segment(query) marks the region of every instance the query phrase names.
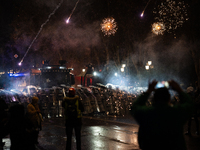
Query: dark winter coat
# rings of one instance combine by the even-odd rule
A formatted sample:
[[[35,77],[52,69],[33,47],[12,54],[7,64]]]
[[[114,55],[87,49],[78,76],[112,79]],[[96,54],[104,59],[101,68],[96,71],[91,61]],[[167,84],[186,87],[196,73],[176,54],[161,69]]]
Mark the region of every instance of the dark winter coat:
[[[139,144],[141,149],[146,150],[154,149],[155,150],[186,150],[186,146],[183,134],[183,129],[184,125],[189,118],[192,113],[193,105],[193,104],[190,98],[186,93],[182,92],[181,94],[180,92],[180,101],[181,103],[172,107],[171,106],[166,104],[158,105],[154,105],[150,107],[149,107],[145,105],[148,99],[149,95],[148,93],[145,93],[140,96],[133,105],[132,108],[131,112],[133,116],[139,124],[139,129],[138,138]]]
[[[15,105],[11,107],[9,111],[10,111],[10,116],[9,120],[4,129],[4,136],[8,135],[8,134],[10,135],[11,145],[11,150],[34,150],[34,144],[31,136],[31,126],[27,120],[26,119],[24,113],[24,106],[22,105]]]
[[[33,124],[34,128],[40,128],[41,120],[41,119],[38,112],[40,112],[39,106],[38,104],[38,100],[34,101],[33,99],[32,102],[33,103],[28,104],[27,109],[27,116],[31,123]]]
[[[80,102],[80,97],[77,95],[73,96],[75,97],[65,97],[62,103],[62,107],[64,107],[65,111],[65,115],[66,125],[73,124],[81,124],[82,113],[84,110],[84,108],[81,101]],[[72,118],[68,113],[69,105],[73,105],[75,104],[77,114],[76,116]]]

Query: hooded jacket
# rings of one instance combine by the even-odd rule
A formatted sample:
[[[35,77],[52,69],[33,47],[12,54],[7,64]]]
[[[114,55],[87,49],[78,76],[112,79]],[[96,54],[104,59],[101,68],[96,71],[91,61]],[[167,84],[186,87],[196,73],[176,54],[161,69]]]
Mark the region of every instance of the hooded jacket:
[[[27,111],[28,117],[30,121],[36,129],[37,128],[40,126],[40,118],[38,113],[40,110],[38,104],[39,99],[37,97],[33,97],[32,99],[32,103],[29,103],[27,107]]]
[[[77,114],[76,118],[72,118],[75,120],[76,119],[82,118],[82,113],[80,113],[84,111],[84,110],[83,106],[78,95],[73,96],[75,97],[65,97],[62,103],[63,108],[64,106],[65,112],[65,119],[68,120],[70,119],[70,115],[69,117],[67,111],[69,105],[74,105],[75,103]]]

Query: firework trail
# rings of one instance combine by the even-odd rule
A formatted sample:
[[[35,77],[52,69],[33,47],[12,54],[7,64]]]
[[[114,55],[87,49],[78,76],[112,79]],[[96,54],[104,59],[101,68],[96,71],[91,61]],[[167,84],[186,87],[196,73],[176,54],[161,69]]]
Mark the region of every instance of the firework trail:
[[[148,5],[151,0],[149,0],[146,5],[141,15],[142,18],[143,16],[145,11]]]
[[[66,21],[66,23],[69,23],[69,21],[77,6],[79,2],[79,0],[78,0],[75,5],[70,15]]]
[[[51,17],[51,16],[55,14],[56,10],[60,7],[63,2],[63,0],[60,1],[60,2],[53,11],[48,17],[48,19],[41,25],[40,29],[35,37],[28,48],[22,59],[19,64],[20,65],[21,65],[23,61],[30,49],[33,44],[42,30],[44,25],[46,25],[49,20]]]

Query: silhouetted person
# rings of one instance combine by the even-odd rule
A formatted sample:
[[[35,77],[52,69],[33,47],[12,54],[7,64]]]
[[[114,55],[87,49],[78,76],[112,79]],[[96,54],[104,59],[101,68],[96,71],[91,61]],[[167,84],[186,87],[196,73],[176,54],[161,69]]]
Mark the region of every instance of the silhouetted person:
[[[174,80],[169,81],[170,88],[178,92],[180,99],[180,104],[175,106],[170,105],[170,94],[168,89],[164,87],[165,88],[161,88],[155,89],[157,82],[155,80],[149,83],[148,90],[139,96],[137,100],[133,103],[131,113],[136,120],[139,124],[138,140],[140,148],[143,150],[186,150],[186,146],[183,134],[183,129],[184,125],[188,119],[192,112],[193,104],[188,94],[183,91],[178,84]],[[148,107],[146,103],[150,95],[154,90],[153,101],[153,105]]]
[[[37,143],[38,145],[38,138],[39,132],[41,129],[41,121],[42,121],[40,117],[40,114],[38,113],[41,113],[39,108],[38,101],[39,101],[38,97],[32,97],[32,101],[31,99],[32,102],[28,104],[27,109],[27,116],[31,123],[32,123],[34,130],[33,135],[33,139],[36,145]]]
[[[194,104],[194,110],[192,115],[188,121],[188,128],[186,133],[184,134],[187,135],[191,135],[191,124],[193,119],[194,119],[196,128],[196,132],[195,133],[196,135],[200,135],[199,131],[199,127],[198,112],[200,101],[199,103],[200,99],[200,96],[199,98],[200,92],[200,91],[198,87],[198,84],[197,86],[196,84],[197,88],[195,91],[194,89],[191,85],[187,88],[187,92],[190,96]]]
[[[9,108],[8,107],[6,103],[3,98],[0,97],[0,147],[3,147],[5,143],[3,141],[2,143],[3,134],[2,136],[3,132],[2,134],[4,126],[7,121],[7,116],[8,118],[7,113],[7,111],[5,111]]]
[[[34,150],[35,148],[34,143],[31,138],[31,126],[27,121],[25,117],[24,108],[24,106],[19,104],[17,104],[13,106],[12,105],[10,109],[9,108],[10,116],[9,120],[4,129],[4,135],[10,135],[11,145],[10,150]]]
[[[71,150],[71,144],[73,130],[74,128],[76,139],[76,144],[77,150],[81,150],[81,135],[82,117],[82,113],[84,110],[83,106],[78,95],[74,95],[76,94],[76,92],[74,88],[69,88],[68,97],[64,97],[64,99],[62,105],[64,107],[65,111],[65,121],[66,131],[67,139],[66,146],[66,150]]]

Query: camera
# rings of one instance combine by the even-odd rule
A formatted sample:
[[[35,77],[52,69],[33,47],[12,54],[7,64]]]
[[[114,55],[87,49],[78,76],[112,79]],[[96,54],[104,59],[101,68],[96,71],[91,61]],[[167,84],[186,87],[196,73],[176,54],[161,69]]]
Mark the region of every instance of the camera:
[[[166,87],[164,88],[169,88],[169,84],[168,81],[160,81],[156,84],[155,89]]]

